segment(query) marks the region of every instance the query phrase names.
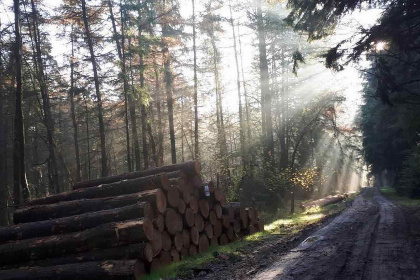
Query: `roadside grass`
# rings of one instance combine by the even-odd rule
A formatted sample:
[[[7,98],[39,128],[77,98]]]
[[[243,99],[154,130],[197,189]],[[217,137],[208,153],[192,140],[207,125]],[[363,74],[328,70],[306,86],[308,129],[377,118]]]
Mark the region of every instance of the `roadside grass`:
[[[394,188],[388,187],[384,187],[380,189],[380,192],[385,196],[399,205],[409,207],[420,207],[420,198],[416,198],[416,199],[405,196],[402,196],[398,194]]]
[[[239,257],[246,247],[254,245],[263,241],[269,238],[281,235],[284,238],[290,238],[309,226],[320,222],[327,217],[341,212],[348,207],[351,202],[357,195],[353,194],[343,201],[323,207],[313,207],[305,211],[297,210],[301,212],[293,214],[285,214],[285,211],[281,211],[274,215],[269,215],[266,213],[260,213],[268,221],[273,221],[265,226],[265,231],[259,232],[223,246],[218,246],[212,247],[207,251],[203,253],[164,267],[144,277],[145,280],[156,280],[164,278],[173,278],[184,275],[192,269],[202,267],[212,262],[218,262],[217,256],[220,254],[228,255],[232,261]]]

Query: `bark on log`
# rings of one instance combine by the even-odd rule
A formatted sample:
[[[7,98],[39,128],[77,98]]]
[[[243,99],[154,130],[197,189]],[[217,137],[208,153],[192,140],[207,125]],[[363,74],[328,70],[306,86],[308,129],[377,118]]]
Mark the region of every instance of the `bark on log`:
[[[169,251],[171,249],[172,245],[172,240],[170,236],[167,231],[164,231],[162,234],[162,249],[165,251]]]
[[[201,253],[202,253],[208,250],[210,246],[208,237],[204,234],[203,234],[199,236],[198,252]]]
[[[160,213],[164,213],[167,206],[166,197],[163,191],[159,189],[154,189],[136,193],[112,197],[89,199],[84,199],[60,202],[52,204],[42,205],[28,206],[17,209],[14,214],[14,220],[15,224],[39,221],[59,218],[83,214],[83,213],[92,212],[122,207],[134,204],[138,202],[147,202],[151,203],[155,210]]]
[[[174,209],[170,208],[168,208],[165,214],[165,223],[166,229],[170,235],[174,235],[178,232],[181,232],[183,228],[182,216],[177,213]]]
[[[46,267],[28,267],[10,270],[0,270],[0,279],[5,280],[72,280],[76,279],[81,280],[123,280],[134,279],[138,280],[145,275],[144,264],[137,260],[107,260],[109,261],[77,263]]]
[[[28,202],[28,205],[50,204],[62,201],[69,201],[81,199],[101,198],[135,193],[158,188],[163,188],[163,185],[169,185],[169,181],[165,172],[157,175],[150,176],[129,180],[127,180],[109,184],[105,184],[93,187],[79,189],[54,195],[32,200]]]
[[[193,211],[189,208],[186,208],[185,212],[183,216],[185,225],[189,227],[193,227],[195,222],[194,215]]]
[[[79,232],[62,235],[52,236],[40,238],[26,239],[0,245],[0,263],[5,265],[9,264],[27,262],[37,259],[43,259],[51,257],[56,257],[74,253],[83,252],[95,249],[101,249],[136,243],[144,241],[149,241],[153,239],[154,232],[153,223],[147,219],[134,220],[104,224],[98,227]]]
[[[16,225],[8,227],[0,228],[0,244],[12,240],[17,240],[48,236],[57,234],[61,234],[85,230],[96,227],[102,224],[127,220],[145,217],[153,218],[153,211],[150,204],[146,202],[141,202],[136,204],[114,209],[98,211],[79,215],[51,220],[41,221]]]
[[[101,250],[96,250],[80,253],[67,255],[65,256],[32,261],[25,263],[14,264],[6,266],[1,267],[1,269],[14,269],[22,267],[45,267],[76,263],[99,261],[104,261],[112,259],[116,260],[129,259],[138,259],[148,262],[152,260],[153,254],[153,250],[152,245],[147,242],[141,242],[143,243],[131,244],[127,246],[123,246],[112,248],[105,249]]]
[[[112,183],[128,179],[131,179],[153,175],[165,172],[172,172],[176,171],[181,170],[189,176],[193,176],[200,173],[201,169],[201,164],[197,161],[192,161],[183,163],[165,166],[154,168],[147,170],[128,173],[96,179],[93,179],[77,183],[73,185],[73,189],[87,188],[89,187]]]

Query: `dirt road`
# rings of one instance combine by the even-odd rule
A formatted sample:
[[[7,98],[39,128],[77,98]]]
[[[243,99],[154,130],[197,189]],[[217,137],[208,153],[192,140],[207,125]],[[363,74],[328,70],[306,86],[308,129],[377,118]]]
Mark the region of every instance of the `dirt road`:
[[[254,252],[248,253],[240,260],[236,262],[227,262],[210,267],[209,273],[194,276],[187,279],[230,279],[267,280],[271,279],[288,280],[333,280],[396,280],[400,279],[409,280],[420,280],[420,262],[419,237],[409,229],[403,209],[382,196],[376,189],[371,188],[363,191],[361,195],[356,198],[352,205],[341,214],[319,228],[295,238],[299,242],[277,240],[263,243],[255,247]],[[417,240],[413,240],[413,236],[417,236]]]
[[[415,257],[415,253],[402,209],[383,197],[377,190],[371,189],[363,192],[354,202],[352,206],[326,226],[318,230],[299,245],[283,256],[268,268],[254,275],[251,279],[275,279],[290,280],[294,279],[305,280],[319,279],[356,280],[395,280],[400,279],[409,280],[420,279],[420,261]]]

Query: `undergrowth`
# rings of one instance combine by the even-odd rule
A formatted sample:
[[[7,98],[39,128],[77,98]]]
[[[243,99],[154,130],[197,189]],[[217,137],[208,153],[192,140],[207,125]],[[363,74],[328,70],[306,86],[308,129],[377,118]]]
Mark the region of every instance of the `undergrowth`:
[[[403,206],[410,207],[420,207],[420,198],[412,198],[405,196],[399,195],[395,189],[390,187],[385,187],[380,189],[380,191],[383,195],[387,197],[396,203]]]

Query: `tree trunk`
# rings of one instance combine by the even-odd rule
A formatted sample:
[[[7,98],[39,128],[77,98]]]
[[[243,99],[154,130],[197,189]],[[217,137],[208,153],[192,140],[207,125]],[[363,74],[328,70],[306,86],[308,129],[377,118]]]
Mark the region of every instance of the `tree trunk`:
[[[112,1],[108,0],[108,5],[113,31],[113,38],[116,44],[119,60],[121,64],[121,73],[123,77],[123,87],[124,105],[124,109],[126,140],[126,146],[127,160],[128,172],[132,172],[131,154],[130,149],[131,151],[130,140],[129,129],[128,106],[128,94],[129,88],[126,70],[126,63],[124,47],[125,43],[124,30],[124,21],[122,7],[120,7],[121,11],[121,35],[122,39],[121,44],[118,38],[118,34],[114,16],[112,6]]]
[[[45,267],[28,267],[10,270],[0,270],[0,278],[4,280],[72,280],[76,279],[81,280],[106,280],[110,279],[115,280],[119,280],[140,279],[145,273],[140,267],[144,267],[144,265],[141,261],[133,259],[135,260],[109,260],[101,262],[91,262],[71,264],[67,264]]]
[[[106,148],[106,144],[105,129],[103,117],[102,96],[100,90],[100,86],[98,74],[96,57],[95,56],[93,46],[88,20],[86,4],[86,0],[81,0],[82,6],[83,20],[85,29],[85,33],[90,54],[90,60],[91,60],[94,77],[94,81],[97,100],[98,116],[100,137],[101,155],[101,176],[104,177],[108,176],[108,170]]]
[[[195,16],[195,0],[192,0],[192,17],[193,23],[192,21],[193,29],[193,43],[194,65],[194,98],[193,96],[194,102],[194,159],[198,160],[200,155],[199,148],[199,140],[198,129],[199,125],[198,114],[198,90],[197,69],[197,65],[196,44],[196,37]]]
[[[262,13],[261,0],[257,0],[257,19],[259,54],[259,66],[260,72],[261,94],[261,104],[262,118],[263,128],[264,150],[264,154],[265,164],[272,165],[273,161],[274,151],[274,147],[273,128],[271,110],[271,95],[269,85],[269,77],[267,57],[266,42],[266,38],[264,22]]]
[[[103,184],[107,184],[129,179],[131,179],[153,175],[159,174],[160,173],[182,171],[186,176],[193,177],[201,173],[201,164],[197,161],[188,161],[188,162],[170,165],[153,168],[147,170],[139,171],[106,177],[102,178],[87,180],[73,185],[73,189],[86,188]]]
[[[28,262],[32,260],[42,259],[61,256],[74,253],[84,252],[96,249],[102,249],[152,240],[154,234],[153,223],[145,218],[140,220],[134,220],[104,224],[100,226],[80,232],[66,234],[40,238],[29,239],[17,241],[0,245],[0,264],[7,265]]]
[[[15,205],[20,205],[22,200],[26,201],[29,196],[28,187],[26,178],[25,157],[25,153],[24,149],[25,143],[23,118],[22,99],[22,45],[20,29],[20,11],[19,0],[14,0],[14,8],[15,20],[14,24],[15,38],[14,54],[15,58],[16,74],[16,101],[14,123],[14,138],[13,161],[13,200]]]
[[[164,213],[166,209],[167,203],[166,197],[163,191],[159,189],[154,189],[152,190],[148,190],[137,193],[113,197],[109,197],[90,199],[82,199],[51,204],[39,205],[22,207],[16,210],[14,214],[14,220],[15,224],[26,223],[72,216],[90,212],[93,212],[110,209],[132,205],[141,202],[147,202],[151,204],[157,213]]]
[[[89,212],[84,214],[51,220],[38,221],[34,222],[16,225],[4,228],[0,228],[0,243],[4,243],[11,240],[17,240],[56,235],[89,229],[106,223],[115,222],[146,217],[153,218],[153,212],[151,204],[144,202],[138,202],[140,203],[119,208],[112,209],[93,212]]]
[[[156,188],[166,188],[169,184],[169,180],[165,173],[155,175],[117,182],[109,184],[104,184],[97,187],[94,187],[79,189],[50,196],[29,201],[27,205],[33,205],[48,204],[63,201],[68,201],[80,199],[99,198],[135,193]]]
[[[241,148],[240,146],[241,159],[243,167],[245,167],[247,162],[245,151],[245,143],[244,126],[243,119],[241,90],[239,89],[241,88],[240,83],[240,72],[239,67],[238,54],[236,42],[236,35],[234,26],[234,22],[233,18],[232,9],[230,1],[229,0],[230,20],[230,24],[231,24],[234,43],[233,45],[234,47],[235,60],[236,66],[237,81],[238,101],[239,128],[240,132],[240,142]]]
[[[163,146],[163,127],[162,123],[161,102],[161,91],[160,87],[159,70],[157,66],[156,58],[154,53],[153,58],[153,64],[155,77],[156,89],[156,105],[158,117],[158,162],[157,166],[161,166],[163,163],[163,153],[164,155]]]

